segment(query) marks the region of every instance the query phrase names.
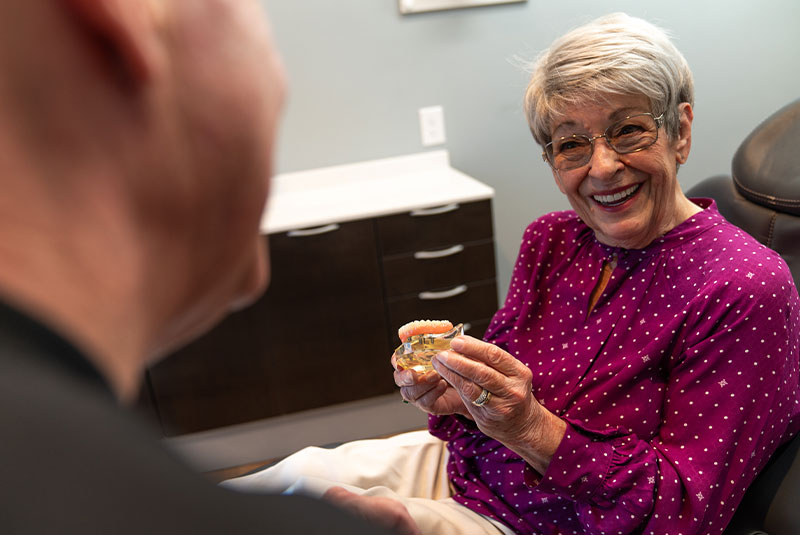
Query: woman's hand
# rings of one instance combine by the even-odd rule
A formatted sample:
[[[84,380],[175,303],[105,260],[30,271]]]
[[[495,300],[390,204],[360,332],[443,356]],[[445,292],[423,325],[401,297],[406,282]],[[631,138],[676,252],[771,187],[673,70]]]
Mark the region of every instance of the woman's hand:
[[[451,350],[442,352],[433,358],[433,364],[438,373],[460,397],[462,403],[483,433],[496,439],[520,455],[540,473],[544,473],[565,432],[566,424],[559,418],[545,409],[534,397],[531,390],[532,373],[525,365],[511,355],[496,346],[468,336],[460,336],[451,341]],[[484,389],[491,393],[489,401],[479,407],[471,403],[480,397]]]
[[[471,418],[458,392],[450,385],[435,371],[430,371],[423,374],[419,374],[413,370],[399,368],[393,354],[391,361],[395,369],[394,376],[395,383],[400,387],[401,395],[405,401],[413,404],[422,410],[430,414],[437,415],[461,414]]]
[[[373,524],[388,528],[400,535],[420,535],[420,531],[416,523],[410,515],[407,509],[401,502],[387,497],[377,496],[366,496],[353,493],[341,487],[332,487],[322,495],[324,499],[364,519]]]

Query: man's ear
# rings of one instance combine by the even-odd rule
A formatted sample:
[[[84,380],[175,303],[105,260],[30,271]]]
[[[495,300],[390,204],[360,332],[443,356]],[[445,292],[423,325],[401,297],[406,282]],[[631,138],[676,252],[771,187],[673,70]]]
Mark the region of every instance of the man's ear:
[[[691,104],[684,102],[679,105],[679,130],[677,138],[675,142],[676,158],[678,164],[682,164],[686,162],[690,153],[692,133],[693,111]]]
[[[152,78],[162,58],[163,53],[157,30],[159,15],[153,0],[62,0],[62,3],[86,33],[88,38],[104,49],[105,55],[127,74],[135,83],[144,84]]]

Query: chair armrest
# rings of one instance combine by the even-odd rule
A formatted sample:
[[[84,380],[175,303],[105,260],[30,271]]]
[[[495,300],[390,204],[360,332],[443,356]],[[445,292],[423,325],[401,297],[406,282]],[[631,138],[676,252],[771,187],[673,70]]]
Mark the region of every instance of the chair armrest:
[[[770,535],[762,530],[740,526],[730,526],[724,531],[723,535]]]

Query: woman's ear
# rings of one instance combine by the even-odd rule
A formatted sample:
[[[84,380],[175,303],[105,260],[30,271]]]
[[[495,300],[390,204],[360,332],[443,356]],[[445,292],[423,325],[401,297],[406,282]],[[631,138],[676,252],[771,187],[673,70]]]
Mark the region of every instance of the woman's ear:
[[[86,36],[105,52],[105,56],[112,64],[108,67],[124,71],[135,84],[145,84],[152,78],[162,60],[163,51],[157,30],[163,14],[160,0],[63,0],[62,4],[68,9],[80,28],[85,32]]]
[[[682,164],[686,162],[690,153],[691,145],[693,114],[693,110],[691,104],[684,102],[679,105],[679,129],[677,138],[674,143],[674,147],[676,152],[676,159],[678,164]]]

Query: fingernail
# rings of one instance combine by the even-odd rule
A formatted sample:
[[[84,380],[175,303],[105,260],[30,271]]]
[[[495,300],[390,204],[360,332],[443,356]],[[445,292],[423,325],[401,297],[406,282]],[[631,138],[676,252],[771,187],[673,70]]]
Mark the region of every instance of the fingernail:
[[[444,364],[447,364],[449,360],[449,355],[447,351],[440,351],[434,358],[438,359],[440,361]]]
[[[450,345],[453,350],[460,351],[464,346],[464,342],[463,338],[459,337],[457,337],[452,340],[451,341]]]

